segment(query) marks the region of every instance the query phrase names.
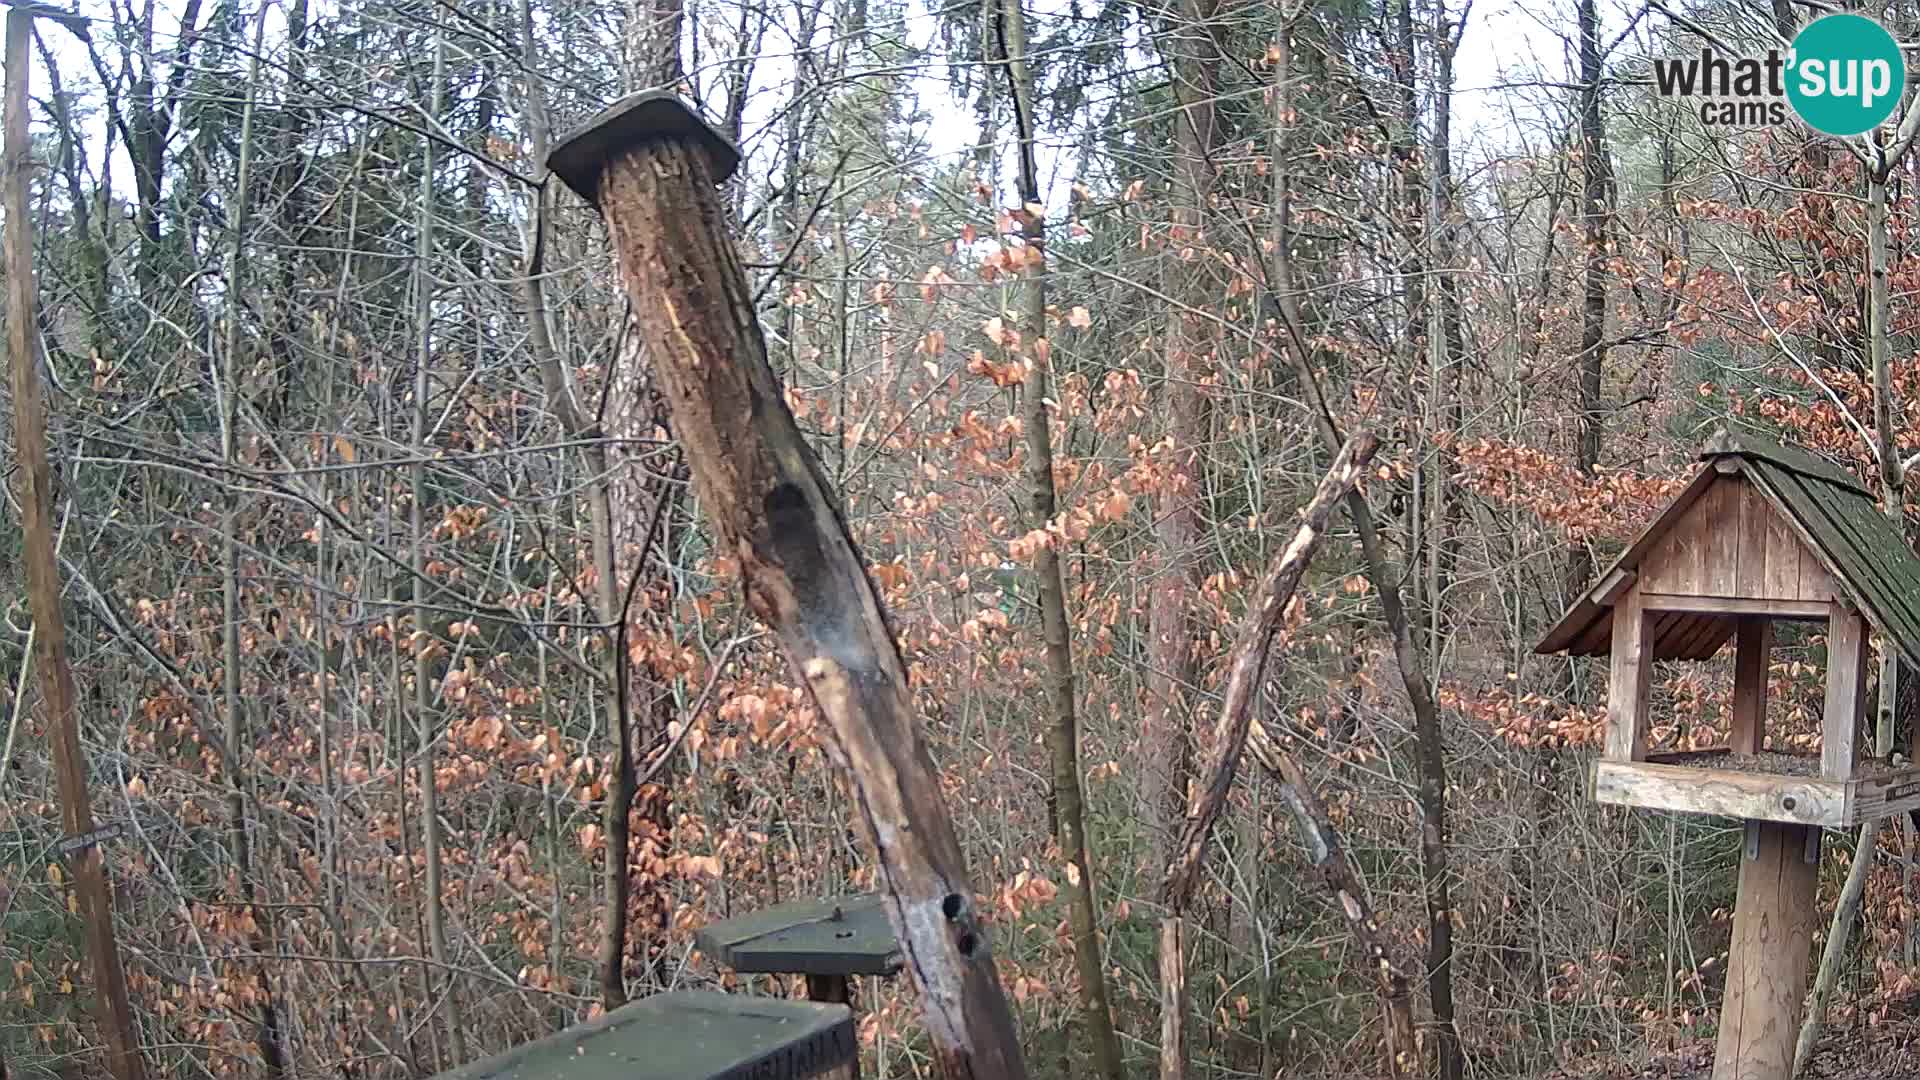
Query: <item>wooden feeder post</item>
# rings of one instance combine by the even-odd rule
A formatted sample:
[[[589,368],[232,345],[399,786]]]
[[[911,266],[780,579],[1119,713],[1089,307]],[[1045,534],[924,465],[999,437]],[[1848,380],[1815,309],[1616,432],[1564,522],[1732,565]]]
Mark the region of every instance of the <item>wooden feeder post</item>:
[[[1851,827],[1920,807],[1920,766],[1860,757],[1869,630],[1910,663],[1920,660],[1920,562],[1876,505],[1871,491],[1854,477],[1824,460],[1744,434],[1719,432],[1702,452],[1703,464],[1677,499],[1564,615],[1536,652],[1611,657],[1605,747],[1593,773],[1596,798],[1604,803],[1737,818],[1744,823],[1741,869],[1713,1080],[1790,1080],[1804,1005],[1822,829]],[[1657,752],[1650,747],[1649,697],[1654,660],[1709,658],[1734,641],[1735,687],[1725,747]],[[1828,656],[1819,756],[1767,748],[1766,697],[1774,621],[1824,622]]]
[[[876,852],[882,898],[919,997],[934,1059],[949,1080],[1025,1080],[1025,1066],[938,776],[915,722],[903,664],[883,610],[815,453],[798,428],[767,359],[749,288],[715,187],[735,170],[739,153],[671,93],[649,91],[616,102],[554,148],[546,163],[556,176],[602,211],[644,350],[665,396],[719,553],[737,560],[750,609],[769,625],[833,731],[831,748],[851,780],[854,815]]]

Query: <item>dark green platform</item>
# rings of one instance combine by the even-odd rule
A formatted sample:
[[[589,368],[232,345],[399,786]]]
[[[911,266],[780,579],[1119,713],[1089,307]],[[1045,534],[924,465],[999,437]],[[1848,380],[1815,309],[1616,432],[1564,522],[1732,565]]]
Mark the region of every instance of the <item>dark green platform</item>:
[[[893,975],[902,968],[902,959],[892,928],[877,896],[855,896],[792,902],[707,926],[696,934],[696,944],[718,964],[740,973],[806,974],[816,976]]]
[[[681,991],[644,998],[599,1018],[442,1075],[437,1080],[805,1080],[854,1061],[857,1049],[852,1014],[846,1006],[699,991]]]

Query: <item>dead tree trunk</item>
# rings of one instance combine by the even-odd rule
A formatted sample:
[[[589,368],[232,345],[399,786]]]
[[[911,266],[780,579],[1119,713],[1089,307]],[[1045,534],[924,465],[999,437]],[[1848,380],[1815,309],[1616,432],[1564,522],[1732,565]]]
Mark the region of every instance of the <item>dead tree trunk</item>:
[[[920,1000],[934,1056],[949,1080],[1024,1080],[1025,1066],[935,768],[913,719],[905,670],[881,603],[814,452],[800,432],[769,366],[748,283],[726,229],[724,209],[715,188],[737,166],[738,153],[669,93],[635,94],[610,108],[556,148],[547,164],[570,187],[598,204],[608,225],[623,282],[720,551],[737,558],[749,608],[769,625],[833,731],[833,751],[851,781],[854,807],[876,854],[884,901]]]
[[[1250,724],[1246,745],[1258,761],[1282,783],[1281,793],[1298,828],[1310,862],[1339,904],[1357,943],[1362,947],[1381,1002],[1386,1035],[1384,1041],[1385,1072],[1391,1076],[1416,1075],[1420,1070],[1420,1056],[1415,1035],[1409,979],[1394,961],[1365,889],[1341,845],[1338,833],[1296,759],[1282,750],[1256,718]]]
[[[1379,443],[1371,434],[1361,433],[1341,450],[1307,507],[1298,530],[1267,573],[1248,610],[1231,654],[1229,673],[1208,763],[1191,796],[1180,841],[1169,861],[1162,889],[1163,908],[1159,945],[1162,1004],[1161,1079],[1172,1080],[1187,1075],[1184,1031],[1187,1008],[1184,954],[1184,913],[1192,898],[1210,832],[1224,805],[1247,740],[1253,705],[1271,647],[1284,622],[1285,613],[1340,501],[1354,488]]]

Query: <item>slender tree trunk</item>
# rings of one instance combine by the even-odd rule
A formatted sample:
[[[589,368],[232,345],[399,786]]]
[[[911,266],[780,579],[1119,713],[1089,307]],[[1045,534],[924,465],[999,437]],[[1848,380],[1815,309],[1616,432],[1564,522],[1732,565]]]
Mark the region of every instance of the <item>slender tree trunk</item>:
[[[62,826],[67,837],[85,836],[93,830],[86,755],[80,740],[80,717],[74,675],[67,653],[65,623],[60,604],[61,585],[52,520],[52,475],[47,446],[29,198],[29,175],[32,168],[29,111],[30,42],[33,10],[16,6],[6,13],[4,123],[4,193],[9,363],[12,386],[23,556],[37,649],[35,654],[59,794]],[[106,1047],[108,1071],[117,1080],[145,1080],[146,1072],[135,1015],[130,1004],[115,936],[112,894],[99,844],[89,844],[67,859],[85,926],[96,1006]]]
[[[1876,448],[1885,509],[1897,532],[1904,536],[1903,470],[1893,417],[1893,395],[1890,366],[1889,298],[1888,166],[1884,157],[1879,165],[1867,167],[1868,283],[1867,329],[1873,380]],[[1820,963],[1796,1045],[1794,1074],[1804,1069],[1820,1036],[1826,1007],[1840,973],[1877,846],[1879,820],[1861,825],[1851,863],[1827,933]],[[1894,711],[1898,700],[1899,651],[1889,642],[1882,641],[1874,751],[1884,758],[1892,752]]]
[[[421,845],[425,863],[424,904],[430,955],[438,970],[429,981],[443,997],[449,1052],[457,1065],[466,1062],[465,1034],[458,985],[451,968],[444,899],[443,848],[437,785],[437,726],[430,674],[430,610],[426,603],[426,540],[428,528],[423,505],[428,495],[425,465],[434,338],[432,261],[435,206],[435,148],[432,140],[423,139],[414,275],[416,353],[412,391],[411,550],[414,705],[418,786],[420,790]],[[443,105],[446,48],[444,28],[435,22],[430,117],[438,119]]]
[[[1078,722],[1065,582],[1059,550],[1050,542],[1038,551],[1035,566],[1045,645],[1044,683],[1050,722],[1047,738],[1051,759],[1051,794],[1058,846],[1067,865],[1065,887],[1080,993],[1081,1019],[1097,1076],[1119,1080],[1126,1074],[1107,994],[1092,862],[1089,856],[1078,750]],[[1047,271],[1043,264],[1029,257],[1023,268],[1019,333],[1031,369],[1020,389],[1027,453],[1028,526],[1044,530],[1058,512],[1049,406],[1052,350],[1047,333]],[[1023,207],[1023,239],[1032,251],[1045,254],[1044,200],[1038,184],[1036,156],[1035,80],[1027,61],[1028,35],[1023,0],[998,0],[1004,20],[1002,50],[1007,67],[1018,140],[1020,201]]]
[[[226,489],[222,521],[223,632],[222,665],[226,760],[234,765],[227,792],[229,848],[244,901],[252,910],[255,927],[250,944],[255,954],[267,955],[272,909],[259,906],[248,834],[249,778],[238,766],[248,760],[246,711],[242,695],[240,633],[239,494],[231,484]],[[230,469],[239,465],[236,443],[243,365],[240,326],[246,246],[248,237],[253,134],[266,10],[264,6],[255,17],[252,60],[240,128],[226,284],[228,292],[219,391],[222,459]],[[261,994],[255,1037],[268,1077],[283,1077],[286,1065],[267,963],[259,961],[255,976]]]
[[[629,326],[612,367],[601,426],[614,445],[598,452],[606,489],[588,493],[595,535],[599,607],[612,640],[607,698],[612,757],[604,821],[606,926],[600,956],[602,1001],[608,1009],[626,1001],[625,968],[633,925],[644,928],[643,957],[650,980],[658,983],[673,906],[665,867],[672,847],[672,806],[668,777],[658,774],[643,786],[637,780],[649,750],[664,748],[674,701],[647,663],[635,664],[632,647],[643,627],[658,584],[646,567],[657,523],[666,519],[672,495],[650,444],[667,425],[666,409],[651,376],[650,364],[637,331]],[[684,14],[682,0],[636,0],[627,36],[634,55],[634,83],[642,87],[672,86],[684,76],[680,55]],[[643,682],[634,680],[636,666],[648,674]]]
[[[1581,214],[1583,245],[1583,298],[1579,360],[1579,407],[1575,465],[1582,478],[1592,478],[1599,463],[1604,428],[1603,381],[1607,353],[1605,334],[1608,302],[1606,196],[1608,162],[1601,94],[1603,75],[1596,0],[1578,0],[1581,162],[1582,169]],[[1585,590],[1593,574],[1593,562],[1583,540],[1570,541],[1566,578],[1569,597]]]
[[[1454,575],[1453,535],[1459,508],[1450,497],[1448,469],[1452,440],[1459,435],[1462,424],[1461,388],[1456,384],[1465,353],[1455,265],[1457,242],[1454,227],[1454,183],[1451,165],[1451,105],[1454,57],[1458,40],[1443,2],[1434,19],[1434,95],[1432,133],[1427,153],[1430,199],[1428,222],[1431,241],[1428,263],[1433,279],[1428,335],[1430,405],[1427,412],[1433,465],[1428,476],[1426,615],[1428,654],[1438,666],[1448,636],[1444,602]]]

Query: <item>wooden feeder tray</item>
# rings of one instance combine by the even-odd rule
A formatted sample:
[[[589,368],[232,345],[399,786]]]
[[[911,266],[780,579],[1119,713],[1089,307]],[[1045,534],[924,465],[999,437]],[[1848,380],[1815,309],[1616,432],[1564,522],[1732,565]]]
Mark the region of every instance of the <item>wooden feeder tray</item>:
[[[1751,755],[1716,749],[1649,754],[1646,761],[1599,760],[1595,766],[1595,798],[1601,803],[1835,828],[1850,827],[1920,808],[1920,766],[1863,759],[1856,762],[1851,776],[1846,781],[1821,775],[1821,756],[1770,752]]]
[[[553,1035],[442,1075],[438,1080],[801,1080],[820,1076],[853,1062],[857,1051],[852,1015],[845,1006],[699,991],[679,991],[649,997]]]
[[[706,926],[695,935],[699,948],[723,966],[740,973],[805,974],[815,976],[891,976],[902,968],[902,957],[893,931],[878,896],[854,896],[791,902]]]

